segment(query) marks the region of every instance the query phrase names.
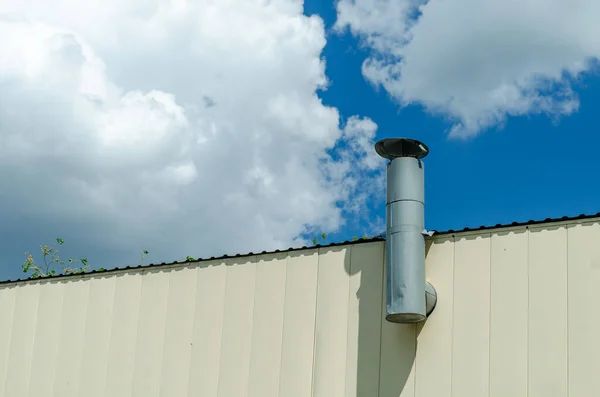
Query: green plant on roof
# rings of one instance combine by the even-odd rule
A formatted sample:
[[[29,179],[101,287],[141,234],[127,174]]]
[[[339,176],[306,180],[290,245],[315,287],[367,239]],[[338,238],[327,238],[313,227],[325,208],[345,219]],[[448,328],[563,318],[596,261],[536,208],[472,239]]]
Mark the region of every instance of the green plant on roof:
[[[364,235],[360,238],[356,236],[356,235],[352,237],[352,241],[365,240],[367,240],[377,238],[382,236],[381,234],[379,235],[370,236],[368,235]],[[327,239],[327,235],[323,232],[320,236],[323,244],[326,244]],[[313,245],[315,245],[315,246],[319,244],[319,237],[314,237],[312,240]]]
[[[142,251],[140,264],[143,266],[144,264],[144,257],[150,253],[148,251],[144,249],[143,251]]]
[[[35,278],[59,275],[78,274],[87,272],[90,268],[87,258],[74,259],[70,258],[65,262],[59,258],[59,249],[46,245],[40,245],[40,249],[42,253],[43,263],[36,262],[31,253],[25,252],[26,257],[22,265],[22,272],[29,274],[29,278]],[[315,246],[319,244],[319,236],[324,246],[327,242],[327,233],[322,233],[318,236],[313,238],[312,242]],[[150,252],[144,248],[141,253],[140,263],[143,267],[145,258]],[[61,238],[56,238],[57,245],[63,245],[65,241]],[[186,256],[185,260],[189,262],[198,260],[190,256]],[[377,236],[370,237],[365,235],[360,239],[369,239]],[[352,241],[358,241],[357,236],[353,236]],[[104,271],[104,268],[98,268],[99,271]]]
[[[325,233],[321,233],[320,238],[321,236],[322,244],[325,245],[327,241],[327,234]],[[314,237],[312,240],[313,245],[315,245],[315,246],[319,244],[319,240],[318,237]]]
[[[46,245],[40,245],[40,249],[42,253],[43,263],[39,263],[34,260],[32,254],[25,252],[26,258],[22,265],[22,271],[25,273],[29,273],[29,278],[35,278],[51,276],[62,274],[75,274],[87,271],[89,268],[88,262],[86,258],[76,259],[69,258],[66,262],[60,259],[59,250],[54,247]],[[56,241],[58,245],[63,245],[65,241],[61,238],[57,238]],[[82,265],[77,266],[78,263]]]
[[[60,259],[59,250],[54,247],[46,245],[40,245],[40,249],[42,253],[43,262],[36,262],[32,254],[25,252],[26,257],[22,265],[22,269],[23,273],[29,274],[29,278],[35,278],[84,273],[91,269],[86,258],[75,259],[69,258],[66,262]],[[145,256],[149,254],[149,250],[142,250],[141,257],[141,265],[143,265]],[[61,238],[56,238],[57,245],[63,245],[65,241]],[[105,269],[99,266],[98,271],[104,271]]]

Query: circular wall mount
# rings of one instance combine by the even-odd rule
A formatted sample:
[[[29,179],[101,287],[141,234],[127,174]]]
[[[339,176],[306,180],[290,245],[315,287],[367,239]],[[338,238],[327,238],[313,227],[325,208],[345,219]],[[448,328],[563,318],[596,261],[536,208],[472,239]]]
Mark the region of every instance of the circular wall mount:
[[[428,155],[429,151],[428,147],[423,143],[417,140],[408,138],[389,138],[378,141],[375,145],[376,152],[382,157],[392,160],[395,158],[404,157],[411,157],[419,159],[423,158]]]
[[[430,315],[434,310],[436,306],[437,302],[437,292],[431,283],[427,282],[426,283],[425,287],[426,299],[426,316],[429,317]]]

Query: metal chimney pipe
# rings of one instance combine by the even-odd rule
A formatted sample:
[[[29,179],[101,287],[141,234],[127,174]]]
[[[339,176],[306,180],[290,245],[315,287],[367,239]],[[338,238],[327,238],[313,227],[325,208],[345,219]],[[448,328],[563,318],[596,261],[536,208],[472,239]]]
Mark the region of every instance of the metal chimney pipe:
[[[382,139],[376,143],[375,150],[381,156],[390,160],[387,166],[386,221],[386,287],[387,321],[397,323],[412,323],[424,321],[435,306],[437,296],[432,284],[426,283],[425,274],[424,184],[424,165],[421,159],[425,157],[429,151],[426,145],[416,140],[405,138]]]

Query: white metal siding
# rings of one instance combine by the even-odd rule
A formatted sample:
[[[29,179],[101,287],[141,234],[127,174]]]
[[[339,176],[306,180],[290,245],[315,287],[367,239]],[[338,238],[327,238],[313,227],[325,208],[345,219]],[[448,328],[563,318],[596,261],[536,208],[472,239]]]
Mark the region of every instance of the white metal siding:
[[[379,242],[207,262],[178,266],[0,286],[0,395],[8,397],[130,396],[277,397],[519,397],[591,397],[600,392],[600,315],[596,314],[600,301],[600,224],[589,221],[439,236],[429,243],[426,263],[428,280],[436,287],[439,299],[435,312],[423,325],[401,325],[385,322],[384,244]]]
[[[529,267],[528,250],[529,234],[526,230],[516,233],[504,233],[492,234],[490,242],[491,253],[490,272],[490,345],[489,349],[490,361],[490,397],[521,396],[526,396],[528,388],[528,355]]]

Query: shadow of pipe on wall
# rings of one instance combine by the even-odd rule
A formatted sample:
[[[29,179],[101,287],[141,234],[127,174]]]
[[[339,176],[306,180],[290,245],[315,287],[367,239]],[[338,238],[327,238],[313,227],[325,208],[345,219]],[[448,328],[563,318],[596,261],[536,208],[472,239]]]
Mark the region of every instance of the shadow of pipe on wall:
[[[414,365],[416,356],[419,334],[428,321],[415,324],[399,324],[391,323],[385,320],[386,310],[385,283],[385,244],[368,244],[380,251],[379,256],[375,253],[365,252],[365,258],[371,257],[370,263],[352,258],[346,261],[346,269],[350,277],[360,276],[361,280],[356,296],[358,300],[358,341],[356,371],[356,385],[347,385],[347,387],[356,387],[356,397],[384,397],[415,396],[415,382]],[[426,256],[431,246],[431,240],[427,239],[426,244]],[[371,247],[364,245],[362,249],[370,251]],[[352,257],[352,250],[348,250],[346,255]],[[378,338],[378,343],[374,343],[373,337]],[[378,345],[379,349],[374,351],[374,345]],[[374,373],[378,375],[374,380]],[[373,259],[380,258],[379,262]],[[381,270],[375,267],[382,266]]]

